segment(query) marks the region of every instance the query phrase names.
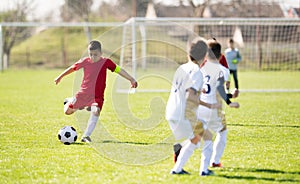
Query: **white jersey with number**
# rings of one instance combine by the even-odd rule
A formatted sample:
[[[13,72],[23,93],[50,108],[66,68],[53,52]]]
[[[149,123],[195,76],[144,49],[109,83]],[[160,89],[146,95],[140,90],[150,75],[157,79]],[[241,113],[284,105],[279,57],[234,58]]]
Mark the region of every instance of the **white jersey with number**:
[[[217,62],[207,62],[202,66],[201,71],[203,75],[204,85],[203,83],[203,88],[204,88],[206,92],[205,93],[201,93],[200,99],[205,102],[208,103],[212,104],[217,103],[222,103],[222,100],[217,89],[218,83],[220,78],[224,77],[225,80],[228,80],[229,74],[228,69],[224,67]],[[208,128],[216,132],[220,131],[224,126],[223,115],[224,113],[222,109],[210,109],[206,107],[200,105],[198,108],[197,115],[198,119],[205,120],[203,121],[207,123]]]
[[[202,93],[200,99],[205,102],[210,104],[217,103],[217,88],[218,80],[220,77],[224,77],[224,71],[225,71],[219,63],[215,62],[207,62],[202,66],[201,70],[203,77],[204,82],[203,87],[205,89],[205,93]]]
[[[190,61],[180,66],[176,71],[172,82],[172,86],[169,98],[167,103],[166,110],[166,119],[169,120],[174,120],[176,121],[183,120],[185,115],[186,101],[186,93],[187,89],[192,88],[196,90],[196,91],[200,91],[201,88],[203,83],[202,74],[198,65]]]

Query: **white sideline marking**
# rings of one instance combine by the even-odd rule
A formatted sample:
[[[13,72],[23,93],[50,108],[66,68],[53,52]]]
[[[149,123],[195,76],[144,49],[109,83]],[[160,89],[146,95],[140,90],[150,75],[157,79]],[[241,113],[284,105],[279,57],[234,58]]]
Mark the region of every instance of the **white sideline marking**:
[[[300,92],[300,89],[241,89],[240,92],[243,93],[289,93]],[[136,89],[135,93],[169,93],[170,91],[171,90],[161,89]],[[127,89],[117,89],[116,92],[119,93],[129,93],[129,90]]]
[[[300,92],[300,89],[243,89],[245,90],[240,90],[240,92],[256,93],[274,93],[289,92]]]

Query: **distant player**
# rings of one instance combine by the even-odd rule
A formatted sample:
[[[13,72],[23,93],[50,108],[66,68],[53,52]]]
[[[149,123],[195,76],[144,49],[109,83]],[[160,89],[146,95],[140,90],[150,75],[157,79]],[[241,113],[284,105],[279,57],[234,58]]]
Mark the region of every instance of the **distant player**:
[[[237,68],[238,63],[240,63],[242,58],[240,53],[238,49],[236,47],[235,49],[234,40],[232,39],[233,38],[229,39],[228,43],[229,49],[228,47],[225,51],[225,56],[229,67],[230,73],[231,74],[233,75],[235,86],[235,87],[238,91],[239,87],[237,73]]]
[[[138,84],[134,78],[128,74],[125,70],[121,68],[108,58],[102,57],[102,53],[101,42],[94,40],[89,43],[88,47],[88,51],[89,57],[81,59],[68,68],[63,72],[54,80],[57,85],[61,80],[64,77],[79,69],[83,69],[83,78],[80,89],[73,98],[66,99],[64,106],[64,112],[67,116],[73,114],[76,110],[80,110],[86,108],[91,111],[90,117],[88,121],[87,127],[81,140],[83,142],[92,142],[90,137],[95,127],[100,115],[102,108],[104,100],[104,93],[106,86],[106,71],[109,70],[113,72],[117,73],[126,79],[130,81],[132,88],[136,88]]]
[[[204,105],[209,108],[215,107],[214,105],[206,103],[201,102],[199,98],[199,94],[202,87],[203,81],[198,79],[202,77],[199,66],[207,54],[207,46],[205,40],[199,40],[195,43],[192,43],[189,53],[189,61],[178,68],[175,73],[173,78],[171,92],[167,103],[166,110],[166,118],[174,135],[176,140],[184,140],[188,139],[187,143],[181,149],[176,162],[172,170],[171,169],[171,174],[190,174],[182,169],[183,167],[196,148],[199,142],[204,131],[203,128],[202,123],[196,119],[196,112],[198,105]]]
[[[197,114],[198,118],[203,120],[206,124],[208,129],[205,132],[203,136],[204,143],[202,151],[200,170],[200,175],[203,176],[211,175],[214,173],[208,169],[211,159],[213,153],[212,161],[216,164],[220,164],[220,159],[222,155],[225,148],[227,136],[227,131],[224,111],[221,109],[210,109],[203,106],[199,106]],[[222,100],[226,102],[230,107],[237,108],[240,106],[237,102],[231,102],[229,98],[231,96],[226,94],[224,86],[225,81],[224,76],[229,75],[228,70],[219,63],[219,59],[221,55],[221,45],[217,41],[213,40],[208,40],[208,58],[206,63],[201,67],[201,71],[203,75],[205,93],[201,94],[200,99],[207,103],[222,103]],[[211,131],[215,132],[217,135],[214,146],[212,140],[212,135]],[[236,97],[234,93],[231,97]]]

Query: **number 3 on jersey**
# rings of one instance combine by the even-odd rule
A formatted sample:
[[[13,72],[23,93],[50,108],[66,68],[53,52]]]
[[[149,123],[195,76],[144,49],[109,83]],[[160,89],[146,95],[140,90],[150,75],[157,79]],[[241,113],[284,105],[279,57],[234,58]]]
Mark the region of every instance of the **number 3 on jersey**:
[[[210,75],[206,75],[204,79],[204,83],[206,84],[203,85],[203,89],[204,89],[206,94],[209,94],[211,91],[210,82],[209,84],[210,80],[210,77],[211,79]]]

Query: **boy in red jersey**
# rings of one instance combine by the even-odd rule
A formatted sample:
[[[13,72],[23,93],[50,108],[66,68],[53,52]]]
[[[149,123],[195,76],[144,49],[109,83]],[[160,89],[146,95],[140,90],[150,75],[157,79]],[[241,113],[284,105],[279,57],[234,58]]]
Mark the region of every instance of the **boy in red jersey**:
[[[64,106],[64,112],[67,116],[73,114],[76,110],[80,110],[86,108],[91,111],[91,114],[88,123],[87,127],[81,140],[83,142],[91,142],[91,135],[96,126],[103,105],[104,99],[104,93],[106,85],[106,70],[108,69],[113,72],[117,73],[126,79],[130,81],[132,88],[136,88],[138,84],[137,84],[136,80],[123,69],[108,58],[102,57],[101,42],[93,40],[89,43],[88,47],[88,51],[89,57],[81,59],[72,65],[64,71],[55,79],[55,83],[58,84],[62,78],[69,74],[82,68],[84,73],[83,78],[80,89],[74,97],[70,99],[66,99]]]

